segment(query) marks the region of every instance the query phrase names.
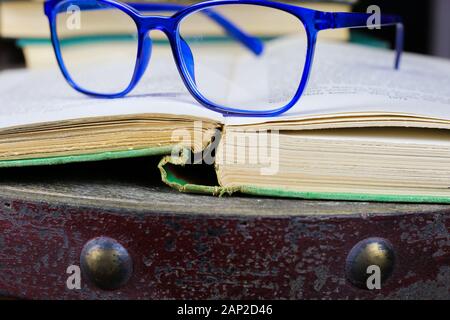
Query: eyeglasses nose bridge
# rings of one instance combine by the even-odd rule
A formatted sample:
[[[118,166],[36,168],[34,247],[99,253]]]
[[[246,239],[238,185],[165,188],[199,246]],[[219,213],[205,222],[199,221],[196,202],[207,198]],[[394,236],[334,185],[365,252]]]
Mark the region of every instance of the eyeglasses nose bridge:
[[[159,30],[167,34],[171,31],[169,30],[174,30],[175,25],[175,21],[171,17],[159,16],[146,16],[141,19],[141,21],[142,27],[148,32],[152,30]]]

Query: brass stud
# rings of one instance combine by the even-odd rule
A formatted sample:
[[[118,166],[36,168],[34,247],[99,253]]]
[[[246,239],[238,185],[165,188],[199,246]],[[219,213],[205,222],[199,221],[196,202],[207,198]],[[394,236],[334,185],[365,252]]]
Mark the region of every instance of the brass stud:
[[[354,246],[349,253],[346,260],[346,275],[348,280],[354,285],[359,288],[368,289],[367,284],[367,280],[371,274],[368,271],[368,267],[372,265],[378,266],[380,270],[380,281],[382,285],[391,275],[395,264],[395,256],[392,244],[388,241],[382,238],[373,237],[361,241]]]
[[[105,290],[114,290],[124,285],[129,279],[132,273],[132,261],[126,249],[114,239],[107,237],[97,237],[87,242],[83,248],[81,253],[80,262],[82,272],[89,280],[92,283],[98,287]]]

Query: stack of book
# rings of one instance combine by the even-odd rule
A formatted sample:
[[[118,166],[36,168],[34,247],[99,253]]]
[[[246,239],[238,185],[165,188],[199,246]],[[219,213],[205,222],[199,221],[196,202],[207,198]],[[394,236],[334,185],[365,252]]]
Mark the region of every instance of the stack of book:
[[[161,179],[170,186],[182,191],[227,194],[238,192],[250,194],[315,199],[428,202],[450,203],[450,61],[411,54],[403,55],[400,71],[393,68],[394,52],[346,43],[318,41],[313,68],[307,89],[300,100],[288,113],[275,117],[228,117],[200,106],[186,90],[173,64],[159,58],[152,61],[151,76],[124,99],[94,99],[80,94],[71,89],[56,70],[16,70],[0,72],[0,167],[44,165],[144,156],[160,156]],[[1,32],[4,37],[15,38],[22,44],[28,65],[32,68],[55,64],[48,36],[48,24],[42,12],[42,2],[2,2]],[[282,41],[268,42],[267,51],[281,46],[283,54],[276,59],[260,60],[256,66],[249,65],[245,55],[234,54],[233,59],[221,60],[221,68],[234,71],[242,60],[248,68],[277,70],[283,76],[288,62],[299,56],[295,39],[287,38]],[[345,11],[350,9],[348,3],[328,6],[322,2],[310,5],[325,10]],[[229,81],[240,85],[246,81],[242,72],[230,72]],[[105,72],[98,72],[89,79],[95,83],[104,83]],[[344,31],[325,35],[345,40],[349,35]],[[108,70],[106,77],[113,79],[121,77],[120,71]],[[215,83],[214,73],[208,73],[204,83]],[[197,155],[208,171],[204,174],[197,165]],[[261,82],[269,84],[270,73],[261,74]],[[264,30],[264,23],[254,21],[257,28]]]
[[[44,0],[35,0],[23,1],[20,0],[16,1],[8,1],[0,3],[0,38],[17,39],[17,44],[23,51],[27,67],[32,68],[40,68],[55,65],[55,59],[50,40],[50,31],[47,18],[44,14],[43,5]],[[356,1],[350,0],[341,1],[313,0],[307,1],[298,1],[294,3],[306,7],[324,11],[332,11],[347,12],[351,11],[352,4]],[[349,30],[343,29],[332,30],[321,33],[321,37],[330,39],[347,41],[350,37]],[[251,22],[252,27],[260,33],[273,33],[273,30],[267,30],[267,25],[264,20],[255,20]],[[285,28],[292,28],[282,21],[277,22],[279,32],[286,32]],[[111,26],[110,31],[120,35],[122,31],[120,26]],[[247,15],[251,20],[252,15],[251,12],[243,12],[241,11],[235,14]],[[85,30],[90,34],[95,34],[95,30]],[[105,26],[106,21],[99,21],[99,25]],[[187,1],[182,1],[183,4],[191,4]],[[105,54],[99,50],[98,55]],[[151,37],[162,37],[157,34]],[[79,36],[85,35],[80,32]]]
[[[204,108],[184,93],[180,78],[176,72],[169,72],[170,64],[157,59],[153,62],[148,82],[123,99],[94,99],[79,95],[63,81],[56,70],[19,70],[0,73],[0,167],[61,164],[69,162],[101,160],[152,155],[161,157],[159,165],[162,181],[181,191],[221,194],[239,192],[251,194],[318,199],[430,202],[450,203],[450,61],[405,53],[400,71],[392,68],[393,52],[352,44],[319,42],[316,50],[315,65],[308,88],[301,100],[285,115],[277,117],[227,117]],[[295,41],[282,43],[290,55],[271,62],[281,65],[296,56]],[[197,154],[206,166],[195,165]],[[96,74],[95,82],[104,81],[103,74]],[[229,60],[223,68],[232,68],[234,61]],[[107,77],[116,77],[118,73],[110,72]],[[215,159],[210,158],[211,150],[215,150]],[[205,179],[212,176],[216,181]]]

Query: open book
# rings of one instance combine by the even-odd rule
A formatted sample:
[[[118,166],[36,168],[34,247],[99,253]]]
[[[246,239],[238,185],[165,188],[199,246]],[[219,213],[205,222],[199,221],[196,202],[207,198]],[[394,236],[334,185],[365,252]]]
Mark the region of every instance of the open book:
[[[450,202],[450,61],[405,54],[400,72],[392,68],[394,54],[388,51],[347,44],[319,43],[308,89],[297,105],[283,116],[272,118],[225,117],[200,106],[185,89],[168,52],[153,55],[146,77],[130,95],[121,99],[93,99],[77,93],[67,85],[56,69],[43,71],[11,71],[0,74],[0,167],[56,164],[70,162],[153,155],[162,156],[160,166],[163,180],[180,191],[207,192],[218,194],[238,192],[262,195],[323,199],[428,202]],[[194,175],[199,165],[193,163],[201,163],[216,172],[216,181],[202,181],[202,174]]]

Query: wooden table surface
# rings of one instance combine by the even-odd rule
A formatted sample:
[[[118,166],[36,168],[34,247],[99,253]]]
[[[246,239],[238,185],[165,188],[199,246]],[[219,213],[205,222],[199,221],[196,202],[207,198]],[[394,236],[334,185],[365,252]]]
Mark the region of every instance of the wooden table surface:
[[[311,201],[236,196],[219,198],[205,195],[182,194],[162,184],[156,166],[157,159],[142,158],[58,166],[2,169],[0,181],[0,269],[3,275],[0,279],[0,295],[22,298],[283,298],[291,299],[308,298],[435,298],[450,299],[450,206],[446,205]],[[66,288],[67,266],[79,264],[81,249],[88,240],[99,236],[106,236],[117,240],[128,250],[133,261],[133,275],[125,286],[113,291],[101,290],[84,278],[81,291]],[[347,255],[357,242],[372,237],[382,237],[393,245],[396,257],[394,272],[380,290],[370,291],[357,288],[348,281],[345,271]]]

